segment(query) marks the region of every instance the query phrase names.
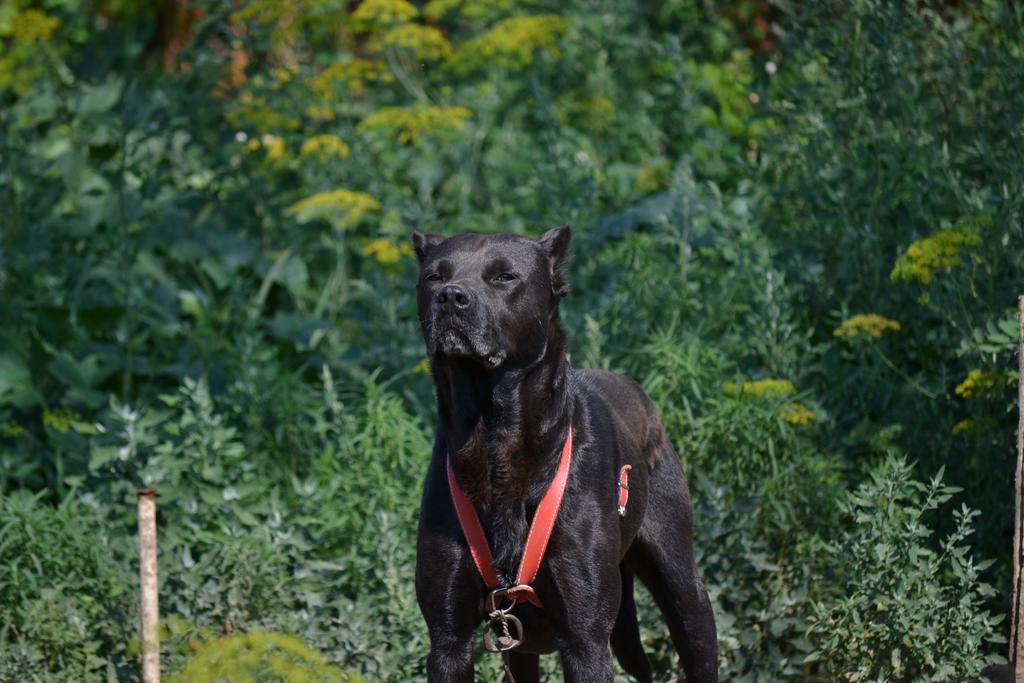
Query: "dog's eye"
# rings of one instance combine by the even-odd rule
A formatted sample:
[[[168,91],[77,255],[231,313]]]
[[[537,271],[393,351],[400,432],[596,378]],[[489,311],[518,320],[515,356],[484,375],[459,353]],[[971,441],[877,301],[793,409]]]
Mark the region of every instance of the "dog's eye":
[[[513,281],[517,279],[515,275],[507,272],[502,272],[504,273],[500,273],[493,278],[494,281],[499,282],[509,282]]]
[[[424,278],[427,281],[440,281],[442,278],[440,274],[435,272],[428,275]]]

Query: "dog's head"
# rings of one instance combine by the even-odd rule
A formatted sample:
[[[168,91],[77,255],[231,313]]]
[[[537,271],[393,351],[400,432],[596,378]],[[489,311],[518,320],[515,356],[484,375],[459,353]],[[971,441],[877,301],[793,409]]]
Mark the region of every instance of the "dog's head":
[[[547,346],[550,325],[560,300],[569,290],[560,268],[567,254],[571,233],[568,224],[545,232],[538,240],[507,234],[496,235],[462,234],[450,238],[413,232],[413,242],[420,269],[417,291],[419,317],[428,354],[435,363],[457,358],[471,359],[493,370],[506,363],[522,365],[541,359]]]

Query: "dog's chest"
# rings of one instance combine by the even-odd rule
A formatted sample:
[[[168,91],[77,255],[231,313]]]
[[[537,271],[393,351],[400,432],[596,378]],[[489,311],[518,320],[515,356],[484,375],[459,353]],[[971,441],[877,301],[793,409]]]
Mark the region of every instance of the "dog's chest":
[[[507,504],[486,509],[481,516],[481,521],[486,531],[493,558],[493,566],[505,585],[514,585],[518,567],[529,530],[528,510],[522,505],[511,505]]]

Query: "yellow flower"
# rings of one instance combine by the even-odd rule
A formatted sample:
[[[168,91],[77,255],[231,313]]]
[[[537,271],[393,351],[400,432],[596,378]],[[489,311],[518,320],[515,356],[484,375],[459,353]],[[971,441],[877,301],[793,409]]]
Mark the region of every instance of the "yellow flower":
[[[801,425],[806,424],[815,419],[816,415],[802,404],[794,402],[786,404],[780,408],[779,415],[786,421],[792,424]]]
[[[969,418],[958,421],[954,424],[950,432],[955,435],[971,431],[974,427],[974,421]]]
[[[261,134],[276,130],[296,130],[301,126],[300,121],[286,114],[275,111],[269,107],[261,104],[247,104],[243,97],[243,104],[226,114],[227,121],[237,130],[254,130]]]
[[[301,147],[301,154],[303,157],[314,156],[318,159],[320,163],[326,163],[333,157],[346,158],[350,155],[350,151],[347,145],[340,139],[334,135],[326,134],[319,134],[311,137],[304,142]]]
[[[285,149],[285,143],[282,137],[267,134],[263,136],[262,142],[266,150],[266,154],[265,161],[269,163],[279,160],[284,155]]]
[[[409,50],[417,59],[428,60],[439,60],[448,58],[451,53],[451,45],[440,30],[432,27],[408,23],[393,27],[383,34],[379,40],[380,45]]]
[[[426,18],[431,21],[436,21],[442,18],[444,15],[463,4],[462,0],[430,0],[423,8],[423,13]]]
[[[330,108],[317,105],[312,105],[306,108],[306,116],[315,121],[325,122],[335,120],[335,115],[334,110]]]
[[[377,238],[370,241],[361,249],[361,253],[365,256],[374,256],[379,263],[387,265],[397,263],[401,258],[402,253],[399,247],[385,238]]]
[[[734,396],[740,395],[748,396],[782,397],[796,392],[795,386],[788,380],[774,379],[763,379],[761,380],[744,382],[738,385],[734,383],[726,383],[723,388],[726,394]]]
[[[515,0],[432,0],[424,6],[423,11],[425,17],[432,21],[437,21],[450,12],[455,11],[461,18],[478,20],[499,14],[506,13],[514,8]]]
[[[48,69],[49,57],[53,51],[62,51],[62,46],[52,43],[47,50],[41,50],[39,44],[50,39],[60,27],[60,20],[37,9],[31,8],[18,11],[17,2],[0,5],[0,75],[0,90],[11,89],[19,95],[24,95],[35,87],[40,79],[44,78]]]
[[[955,389],[956,394],[965,398],[978,397],[994,398],[999,396],[1007,384],[1005,378],[998,374],[983,371],[979,369],[971,369],[967,376]]]
[[[963,419],[955,423],[951,429],[951,434],[964,436],[977,435],[987,429],[993,427],[993,420],[989,417],[980,417],[976,418],[969,418]]]
[[[362,90],[367,83],[379,81],[388,82],[392,80],[391,74],[387,73],[387,66],[382,62],[364,59],[350,59],[331,64],[316,75],[307,79],[306,84],[311,93],[319,98],[329,100],[335,99],[335,88],[338,83],[347,89]]]
[[[292,205],[288,210],[303,222],[318,219],[326,220],[337,230],[349,229],[357,225],[366,213],[380,208],[381,204],[373,197],[366,193],[344,189],[338,189],[315,194]]]
[[[981,238],[976,228],[969,226],[962,226],[955,229],[939,231],[919,240],[912,242],[904,253],[897,258],[890,276],[892,282],[914,280],[923,285],[928,285],[936,271],[947,270],[961,263],[961,252],[981,244]]]
[[[60,20],[50,16],[38,9],[27,9],[14,16],[7,33],[16,43],[31,43],[48,40],[60,27]]]
[[[269,134],[265,134],[260,138],[253,138],[248,140],[245,145],[244,149],[246,153],[255,153],[261,149],[265,150],[264,162],[269,164],[274,162],[283,157],[285,150],[285,141],[279,136]]]
[[[522,69],[532,62],[536,50],[543,49],[553,57],[559,56],[558,41],[568,31],[569,21],[558,15],[549,14],[545,15],[511,17],[498,22],[486,32],[464,42],[453,55],[451,63],[455,71],[465,72],[484,67],[497,67],[512,70]]]
[[[875,313],[855,315],[844,321],[833,332],[834,337],[853,338],[864,336],[875,339],[882,337],[887,331],[898,331],[902,328],[897,321],[876,314]]]
[[[417,16],[419,12],[415,6],[405,0],[363,0],[352,15],[355,20],[365,23],[376,25],[387,25],[405,22]]]
[[[416,108],[386,107],[370,114],[358,125],[359,130],[364,132],[377,129],[385,129],[397,134],[400,143],[417,142],[425,135],[442,136],[464,128],[472,112],[464,107],[452,106],[421,106]]]

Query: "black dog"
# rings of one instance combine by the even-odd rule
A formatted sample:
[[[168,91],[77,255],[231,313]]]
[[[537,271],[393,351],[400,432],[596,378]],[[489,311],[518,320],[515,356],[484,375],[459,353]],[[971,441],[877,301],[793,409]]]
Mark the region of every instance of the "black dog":
[[[449,457],[458,485],[475,507],[493,553],[493,565],[501,583],[511,587],[537,505],[553,478],[571,425],[572,431],[571,466],[563,501],[539,572],[532,585],[544,609],[521,603],[513,610],[524,626],[524,642],[509,654],[509,666],[518,683],[539,681],[539,654],[559,652],[566,682],[595,683],[613,681],[612,650],[625,671],[643,682],[653,679],[640,639],[633,593],[634,574],[649,588],[667,622],[689,683],[717,682],[717,640],[712,608],[693,561],[692,513],[688,485],[677,454],[668,441],[653,403],[635,382],[611,373],[569,367],[558,304],[569,288],[561,270],[572,232],[566,225],[549,231],[536,241],[513,235],[462,234],[451,238],[413,233],[414,248],[421,267],[417,291],[419,316],[436,386],[439,426],[426,479],[418,533],[416,583],[418,601],[431,635],[428,676],[431,682],[473,681],[473,647],[488,591],[473,560],[455,510],[447,476]],[[617,510],[619,471],[631,464],[628,504],[623,515]]]

